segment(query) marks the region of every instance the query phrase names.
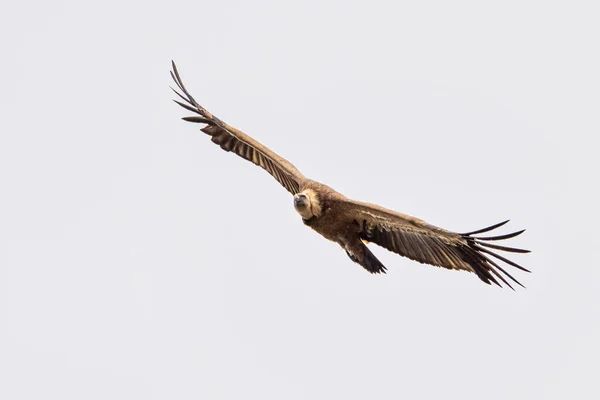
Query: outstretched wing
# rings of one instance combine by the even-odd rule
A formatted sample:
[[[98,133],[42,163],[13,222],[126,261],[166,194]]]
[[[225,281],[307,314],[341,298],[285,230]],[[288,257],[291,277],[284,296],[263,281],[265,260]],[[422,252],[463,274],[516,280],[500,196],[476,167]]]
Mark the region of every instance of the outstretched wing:
[[[197,103],[184,86],[174,62],[172,62],[171,76],[183,94],[174,89],[173,90],[183,101],[173,100],[184,108],[197,114],[199,116],[184,117],[183,119],[190,122],[207,124],[201,131],[211,136],[211,140],[227,152],[231,151],[243,158],[261,167],[271,175],[292,194],[298,193],[303,182],[306,178],[289,162],[241,131],[228,125],[213,115]]]
[[[524,230],[502,235],[485,237],[476,235],[490,231],[503,225],[509,221],[502,222],[486,228],[467,233],[456,233],[439,228],[419,219],[395,212],[376,205],[348,200],[346,206],[342,208],[348,213],[347,218],[351,218],[359,224],[361,239],[375,243],[391,251],[419,262],[450,269],[463,270],[475,273],[484,283],[500,285],[497,278],[512,289],[506,277],[523,287],[517,280],[498,264],[498,260],[518,269],[528,272],[530,271],[492,250],[520,253],[526,253],[530,251],[497,245],[488,242],[507,239],[520,235]]]

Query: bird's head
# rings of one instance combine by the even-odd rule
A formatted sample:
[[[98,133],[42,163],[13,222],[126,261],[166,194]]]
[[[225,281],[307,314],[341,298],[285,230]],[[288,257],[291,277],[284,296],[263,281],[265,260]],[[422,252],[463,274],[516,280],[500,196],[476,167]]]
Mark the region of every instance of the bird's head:
[[[307,220],[315,216],[319,216],[321,213],[321,209],[319,201],[317,196],[315,192],[309,189],[302,192],[298,193],[294,196],[294,207],[298,213],[302,216],[303,219]]]

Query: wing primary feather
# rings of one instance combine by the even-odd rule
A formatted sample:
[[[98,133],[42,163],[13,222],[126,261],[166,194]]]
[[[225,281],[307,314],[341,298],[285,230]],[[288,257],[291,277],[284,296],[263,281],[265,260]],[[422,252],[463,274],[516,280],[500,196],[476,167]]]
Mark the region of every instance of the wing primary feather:
[[[183,103],[177,100],[172,100],[176,103],[182,107],[192,112],[199,113],[197,109],[193,107],[188,105],[188,104]]]
[[[173,60],[172,64],[173,70],[171,74],[171,75],[175,81],[180,89],[181,89],[188,98],[188,101],[192,104],[197,107],[197,113],[201,113],[205,110],[200,106],[199,105],[193,97],[187,90],[183,84],[177,68]],[[175,76],[173,77],[173,72]]]
[[[506,275],[509,278],[517,284],[524,288],[526,287],[517,280],[510,274],[503,269],[500,265],[493,260],[486,256],[482,254],[481,256],[489,263],[496,268]],[[490,269],[493,270],[493,268]]]
[[[514,291],[515,290],[513,286],[494,268],[496,268],[506,275],[509,278],[521,286],[524,286],[519,282],[496,263],[495,262],[471,247],[470,246],[469,251],[474,266],[478,266],[478,268],[484,272],[486,277],[490,279],[496,284],[500,287],[503,287],[495,280],[494,275],[498,278],[511,289]]]
[[[211,121],[205,118],[196,116],[191,116],[187,117],[182,117],[182,120],[184,120],[188,122],[199,123],[211,124]]]
[[[187,103],[189,103],[189,100],[173,88],[171,86],[170,88],[173,92]],[[196,111],[197,113],[197,110]]]
[[[490,255],[514,267],[524,271],[527,272],[531,272],[531,271],[527,269],[522,267],[514,262],[506,258],[486,249],[481,247],[476,244],[471,245],[479,251]]]
[[[186,91],[182,83],[182,81],[178,72],[176,65],[172,59],[172,68],[171,75],[173,78],[173,79],[178,85],[182,91],[186,92]]]
[[[489,268],[489,270],[505,284],[511,289],[514,291],[515,290],[511,284],[497,271],[493,268]],[[498,284],[497,282],[498,286],[501,286]],[[491,274],[490,277],[492,277]]]
[[[487,247],[492,248],[497,250],[501,250],[509,252],[520,253],[530,253],[530,250],[514,248],[511,247],[501,246],[489,243],[484,243],[478,242],[478,245]]]
[[[499,227],[504,225],[510,221],[511,220],[508,220],[504,221],[488,227],[467,233],[464,233],[460,235],[467,236],[473,235],[475,234],[487,232],[495,229]]]
[[[517,236],[521,234],[526,230],[524,229],[519,231],[507,234],[495,236],[487,237],[473,237],[474,239],[481,240],[490,240],[488,241],[502,240],[512,238]]]
[[[171,71],[170,70],[170,74],[172,78],[181,90],[183,90],[182,86],[178,80],[175,76],[173,72]]]
[[[467,246],[462,248],[462,260],[468,264],[471,268],[471,271],[475,273],[483,282],[488,284],[495,283],[498,287],[502,287],[499,283],[489,271],[489,266],[484,262],[482,262],[482,257],[472,248]]]

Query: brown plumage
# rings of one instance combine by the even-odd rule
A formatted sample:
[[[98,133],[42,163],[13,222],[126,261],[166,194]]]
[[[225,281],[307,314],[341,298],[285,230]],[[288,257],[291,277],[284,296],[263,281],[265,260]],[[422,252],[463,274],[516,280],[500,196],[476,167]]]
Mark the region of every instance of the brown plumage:
[[[512,288],[506,278],[523,286],[498,264],[498,260],[523,271],[529,271],[492,250],[520,253],[526,253],[530,251],[497,245],[489,242],[513,238],[524,231],[494,236],[478,236],[504,225],[507,221],[468,233],[455,233],[429,224],[419,219],[372,204],[351,200],[327,186],[305,177],[289,162],[241,131],[228,125],[200,106],[184,87],[174,62],[171,75],[181,92],[173,90],[183,101],[175,100],[179,105],[197,115],[182,118],[190,122],[205,124],[201,131],[211,136],[211,140],[226,151],[232,152],[264,169],[294,196],[294,206],[305,224],[326,238],[339,244],[351,259],[372,273],[385,273],[386,268],[371,252],[365,243],[372,242],[393,252],[419,262],[445,268],[473,272],[485,283],[501,286],[500,281]]]

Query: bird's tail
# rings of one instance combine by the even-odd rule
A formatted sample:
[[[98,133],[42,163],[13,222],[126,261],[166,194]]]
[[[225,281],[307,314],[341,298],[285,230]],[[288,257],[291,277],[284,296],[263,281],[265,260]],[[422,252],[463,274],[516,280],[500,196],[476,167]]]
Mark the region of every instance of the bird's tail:
[[[376,257],[361,240],[360,245],[362,248],[362,253],[365,255],[360,259],[359,259],[351,253],[346,250],[347,254],[351,260],[359,264],[372,274],[381,273],[386,273],[386,268]]]

